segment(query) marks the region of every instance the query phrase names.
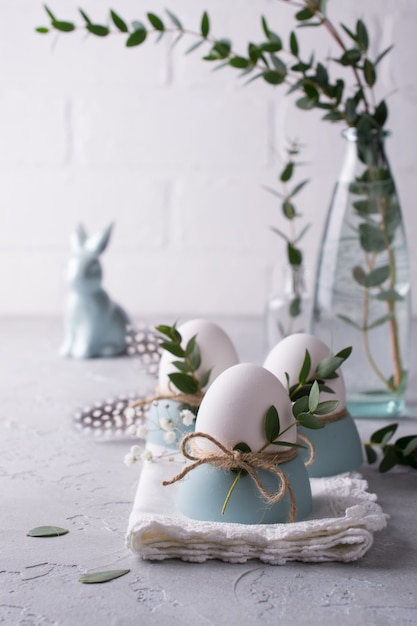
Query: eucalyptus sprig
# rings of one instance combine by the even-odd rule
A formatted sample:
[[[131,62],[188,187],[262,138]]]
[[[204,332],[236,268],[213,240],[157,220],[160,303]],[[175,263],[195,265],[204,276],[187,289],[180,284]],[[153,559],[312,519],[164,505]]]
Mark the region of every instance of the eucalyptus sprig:
[[[263,429],[265,438],[265,442],[256,453],[261,453],[267,449],[270,445],[294,448],[305,448],[304,444],[289,442],[281,439],[282,436],[290,430],[299,425],[309,429],[320,429],[325,427],[325,423],[317,416],[328,414],[335,410],[338,405],[338,401],[330,401],[320,402],[319,398],[320,394],[320,390],[318,382],[314,381],[308,395],[302,398],[302,403],[294,403],[292,407],[292,412],[295,420],[282,430],[278,411],[274,405],[271,405],[266,412],[263,421]],[[236,474],[235,478],[226,496],[222,509],[221,514],[224,515],[232,494],[239,480],[247,473],[245,469],[230,470]],[[253,452],[251,448],[246,442],[242,441],[234,445],[233,450],[245,453]]]
[[[369,441],[364,443],[364,445],[367,461],[371,464],[375,463],[379,458],[380,460],[378,468],[380,472],[386,472],[398,465],[404,465],[417,469],[417,435],[411,435],[400,437],[394,443],[389,443],[394,435],[398,427],[398,423],[393,423],[382,428],[374,432],[371,436]]]
[[[334,379],[339,376],[337,371],[350,355],[352,351],[352,347],[346,347],[335,354],[321,360],[316,367],[312,375],[310,375],[311,365],[311,357],[309,352],[306,348],[305,354],[298,376],[298,382],[291,384],[288,373],[285,374],[287,382],[287,390],[290,398],[295,404],[297,411],[305,407],[313,388],[317,383],[318,392],[334,393],[333,389],[328,386],[325,381],[330,379]],[[318,415],[322,415],[334,411],[336,407],[331,408],[331,403],[335,401],[325,401],[320,404],[320,410],[324,410],[324,413],[314,411]]]
[[[340,78],[332,81],[325,63],[315,60],[314,56],[304,57],[295,30],[291,30],[286,47],[283,37],[271,29],[265,17],[261,17],[263,38],[260,43],[248,42],[246,52],[236,53],[229,38],[211,37],[211,21],[207,12],[203,12],[198,30],[186,29],[178,17],[167,9],[164,18],[148,11],[145,21],[134,20],[130,23],[111,9],[107,23],[100,24],[90,18],[84,10],[80,9],[82,24],[67,20],[58,19],[49,7],[44,6],[51,24],[35,29],[44,35],[52,30],[67,33],[80,30],[101,38],[117,33],[125,38],[125,45],[129,48],[143,44],[151,34],[156,34],[158,42],[167,33],[176,33],[177,41],[187,34],[197,40],[186,52],[192,52],[205,44],[203,60],[219,64],[219,68],[228,66],[238,71],[241,77],[249,76],[252,81],[260,78],[274,86],[284,84],[289,88],[289,92],[300,92],[300,97],[295,104],[303,110],[320,109],[325,113],[323,119],[332,122],[342,121],[363,131],[382,128],[387,118],[387,107],[384,100],[375,104],[373,89],[377,79],[377,66],[390,50],[391,46],[371,60],[369,53],[369,34],[363,20],[358,20],[354,29],[342,24],[343,34],[348,39],[346,44],[342,35],[325,13],[325,0],[304,0],[296,3],[280,0],[284,3],[296,6],[295,20],[299,27],[324,27],[336,43],[341,52],[331,60],[342,66],[350,68],[354,76],[354,91],[345,88],[345,81]]]
[[[326,0],[277,0],[295,8],[294,18],[297,27],[284,37],[273,30],[265,17],[261,17],[261,40],[256,43],[249,41],[244,52],[235,52],[231,39],[212,36],[210,18],[207,12],[203,12],[198,28],[194,30],[185,28],[179,18],[168,9],[163,17],[149,12],[143,22],[135,20],[130,23],[111,9],[106,24],[98,24],[80,8],[81,23],[58,19],[48,6],[44,6],[51,24],[37,28],[39,33],[54,31],[70,33],[78,29],[102,39],[117,34],[123,37],[128,48],[140,46],[154,34],[157,42],[167,35],[176,35],[175,43],[185,36],[191,37],[194,41],[187,51],[203,50],[202,59],[218,68],[231,68],[249,83],[260,78],[273,87],[283,85],[289,94],[297,93],[296,106],[305,111],[318,110],[323,113],[322,119],[329,123],[339,122],[356,130],[358,158],[364,169],[348,190],[358,196],[354,205],[355,217],[362,221],[354,231],[359,243],[360,261],[351,268],[351,279],[362,300],[361,323],[346,316],[344,311],[338,311],[338,318],[357,329],[370,367],[385,389],[395,394],[403,393],[407,378],[399,337],[398,304],[405,299],[398,287],[396,252],[394,238],[401,222],[399,207],[393,196],[394,184],[383,154],[382,136],[389,113],[385,99],[380,99],[375,90],[380,64],[393,46],[388,47],[375,56],[371,55],[369,32],[363,20],[359,19],[353,27],[333,23],[326,13]],[[331,59],[327,57],[321,61],[313,55],[303,53],[299,33],[307,27],[324,29],[336,45],[336,50]],[[387,351],[392,356],[392,374],[383,372],[371,350],[370,334],[376,327],[386,325],[388,330]],[[370,303],[379,300],[381,311],[375,319],[371,318]],[[331,62],[343,69],[342,77],[333,78],[329,70]],[[294,260],[299,256],[297,247],[291,246],[291,253]],[[345,70],[351,73],[352,80],[348,84]]]
[[[197,371],[201,365],[201,356],[196,335],[191,338],[184,347],[182,336],[175,324],[171,326],[165,325],[157,325],[156,329],[163,337],[160,341],[160,347],[179,359],[172,361],[172,365],[179,371],[168,374],[168,377],[175,387],[184,393],[190,395],[201,394],[209,381],[211,370],[206,371],[199,377],[195,376]]]
[[[287,151],[287,159],[279,176],[282,188],[281,192],[269,187],[264,188],[269,192],[280,199],[282,214],[289,223],[289,235],[274,226],[270,227],[272,231],[286,242],[288,262],[292,273],[292,298],[288,307],[288,325],[286,329],[280,322],[279,330],[282,338],[292,333],[294,321],[302,312],[303,275],[299,273],[303,262],[303,256],[299,243],[311,225],[307,224],[298,234],[295,221],[301,217],[294,204],[294,197],[310,182],[306,179],[290,187],[298,164],[296,158],[300,152],[300,146],[297,141],[290,141]]]

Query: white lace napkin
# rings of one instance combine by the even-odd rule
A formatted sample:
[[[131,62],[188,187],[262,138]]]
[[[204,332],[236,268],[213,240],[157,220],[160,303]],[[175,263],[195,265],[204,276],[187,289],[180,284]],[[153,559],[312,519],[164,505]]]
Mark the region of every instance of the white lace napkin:
[[[376,496],[367,491],[367,482],[357,473],[342,474],[334,477],[311,480],[313,496],[313,511],[307,520],[297,523],[254,525],[196,521],[183,516],[176,508],[177,483],[166,487],[162,487],[162,481],[172,477],[180,470],[179,456],[175,456],[174,460],[162,459],[144,464],[128,526],[127,541],[129,547],[144,559],[157,560],[176,558],[193,562],[203,562],[209,559],[216,559],[233,563],[243,563],[253,558],[274,565],[281,565],[289,561],[317,562],[334,561],[350,562],[361,558],[373,544],[373,533],[384,528],[388,517],[376,502]],[[156,447],[152,450],[157,454],[165,449]]]

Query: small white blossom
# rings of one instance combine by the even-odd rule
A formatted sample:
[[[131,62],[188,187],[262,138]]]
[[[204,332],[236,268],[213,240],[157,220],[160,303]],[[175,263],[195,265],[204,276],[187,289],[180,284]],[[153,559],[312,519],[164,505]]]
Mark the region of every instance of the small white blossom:
[[[189,409],[185,409],[180,412],[180,416],[184,425],[189,426],[193,424],[195,419],[195,415]]]
[[[159,421],[161,429],[165,431],[172,431],[173,429],[173,423],[171,419],[165,418],[161,418]]]
[[[130,448],[130,452],[135,458],[136,459],[140,458],[142,453],[142,449],[139,445],[135,445]]]
[[[165,432],[164,437],[164,439],[165,443],[169,444],[173,444],[176,440],[176,435],[174,431],[172,430]]]
[[[124,410],[124,414],[127,419],[133,419],[135,416],[135,410],[134,408],[129,406]]]
[[[130,452],[124,456],[124,463],[126,466],[130,466],[134,464],[137,460],[135,456]]]
[[[144,461],[150,462],[153,460],[153,456],[152,452],[148,449],[145,449],[141,456],[141,459]]]
[[[129,435],[136,436],[137,432],[137,426],[133,424],[128,427],[127,432]]]
[[[136,430],[136,436],[140,439],[145,439],[147,435],[148,431],[147,426],[144,424],[142,424],[138,426]]]

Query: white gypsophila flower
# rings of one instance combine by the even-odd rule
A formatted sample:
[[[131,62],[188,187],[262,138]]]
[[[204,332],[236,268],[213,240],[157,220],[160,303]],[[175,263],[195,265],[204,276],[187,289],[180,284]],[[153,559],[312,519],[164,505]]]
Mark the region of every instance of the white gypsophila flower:
[[[136,459],[140,458],[142,453],[142,449],[139,445],[135,445],[130,448],[130,452],[135,458]]]
[[[145,449],[141,456],[141,459],[144,461],[150,462],[153,460],[153,456],[152,452],[148,449]]]
[[[165,443],[169,444],[173,444],[176,440],[176,435],[174,431],[171,430],[166,432],[165,431],[164,438]]]
[[[136,436],[137,432],[137,426],[133,424],[128,427],[127,432],[129,435]]]
[[[148,429],[146,425],[144,424],[140,424],[136,429],[136,436],[140,439],[145,439],[147,435],[148,431]]]
[[[195,414],[194,416],[193,412],[188,409],[185,409],[180,412],[180,416],[184,425],[189,426],[193,424],[195,419]]]
[[[124,414],[127,419],[133,419],[135,416],[135,409],[132,407],[128,407],[124,410]]]
[[[134,464],[137,460],[135,456],[130,452],[124,456],[124,463],[126,466],[130,466]]]
[[[159,422],[160,424],[161,429],[165,431],[172,431],[173,429],[173,423],[171,419],[165,418],[160,418]]]

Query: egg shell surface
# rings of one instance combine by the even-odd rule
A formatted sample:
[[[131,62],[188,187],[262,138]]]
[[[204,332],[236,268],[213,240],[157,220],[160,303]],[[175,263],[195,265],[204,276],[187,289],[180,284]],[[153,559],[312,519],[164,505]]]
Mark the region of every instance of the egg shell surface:
[[[213,322],[203,319],[194,319],[186,322],[177,328],[183,338],[182,345],[185,346],[190,339],[197,334],[196,342],[200,350],[201,358],[201,364],[196,373],[197,378],[203,375],[206,371],[212,369],[207,387],[209,387],[219,374],[229,367],[238,363],[238,355],[230,339],[223,329]],[[164,350],[162,354],[159,366],[159,378],[158,385],[160,390],[164,393],[169,393],[173,386],[167,375],[178,371],[171,363],[179,358]]]
[[[264,416],[271,405],[275,406],[279,414],[281,431],[294,422],[291,402],[285,389],[273,374],[259,365],[244,363],[233,366],[222,373],[214,382],[204,397],[197,416],[196,425],[196,431],[209,434],[231,450],[238,442],[244,442],[249,445],[252,451],[257,452],[266,442],[264,430]],[[296,437],[296,428],[294,427],[284,434],[282,439],[291,443],[295,443]],[[201,437],[198,441],[198,446],[202,448],[217,451],[216,446]],[[272,446],[267,447],[268,451],[279,452],[289,448],[282,446]]]
[[[287,384],[285,373],[289,374],[290,386],[298,382],[299,373],[305,357],[306,350],[308,350],[311,360],[311,365],[309,377],[313,375],[320,361],[331,356],[331,352],[328,346],[316,337],[306,333],[295,333],[286,337],[282,340],[271,350],[264,363],[264,367],[271,372],[285,385]],[[330,379],[326,379],[326,384],[329,388],[333,389],[334,393],[322,392],[320,395],[320,401],[334,400],[338,400],[339,404],[336,410],[328,415],[330,416],[345,408],[346,404],[346,394],[345,385],[342,373],[340,369],[337,372],[338,378]]]

